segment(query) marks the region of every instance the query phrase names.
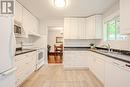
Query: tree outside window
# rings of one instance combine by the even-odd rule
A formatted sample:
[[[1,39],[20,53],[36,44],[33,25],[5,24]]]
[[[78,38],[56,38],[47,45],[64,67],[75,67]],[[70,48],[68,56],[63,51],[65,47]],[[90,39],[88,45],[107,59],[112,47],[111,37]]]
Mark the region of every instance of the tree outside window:
[[[121,35],[120,32],[120,19],[121,18],[117,17],[111,20],[106,22],[105,25],[105,29],[106,33],[105,31],[105,38],[104,36],[105,40],[126,40],[127,38],[127,36],[125,35]]]

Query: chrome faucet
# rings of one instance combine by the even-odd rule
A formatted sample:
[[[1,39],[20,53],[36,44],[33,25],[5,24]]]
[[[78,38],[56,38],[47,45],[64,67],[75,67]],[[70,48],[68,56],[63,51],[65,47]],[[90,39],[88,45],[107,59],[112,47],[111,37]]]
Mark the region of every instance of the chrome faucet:
[[[102,47],[106,47],[108,50],[108,52],[111,52],[111,47],[109,43],[106,45],[102,45]]]

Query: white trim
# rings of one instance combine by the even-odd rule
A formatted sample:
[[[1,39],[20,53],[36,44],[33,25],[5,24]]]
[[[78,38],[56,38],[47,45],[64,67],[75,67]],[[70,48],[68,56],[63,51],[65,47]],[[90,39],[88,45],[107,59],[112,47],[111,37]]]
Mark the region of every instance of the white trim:
[[[119,10],[115,12],[108,16],[103,19],[103,23],[104,23],[113,19],[116,17],[120,16],[120,14]]]
[[[120,11],[119,10],[115,12],[108,16],[103,18],[103,41],[107,41],[107,39],[105,37],[104,39],[106,31],[105,28],[105,22],[107,22],[120,16]]]
[[[64,70],[85,70],[83,69],[89,70],[89,67],[65,67],[64,65]]]

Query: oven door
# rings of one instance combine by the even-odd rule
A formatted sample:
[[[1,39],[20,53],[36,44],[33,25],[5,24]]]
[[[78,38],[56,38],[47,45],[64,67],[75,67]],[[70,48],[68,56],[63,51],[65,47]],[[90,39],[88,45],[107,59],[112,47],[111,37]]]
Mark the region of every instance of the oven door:
[[[38,61],[40,61],[44,59],[44,53],[43,52],[39,52],[38,55]]]
[[[42,66],[46,63],[45,62],[44,51],[38,51],[38,55],[37,62],[36,70],[37,70]]]

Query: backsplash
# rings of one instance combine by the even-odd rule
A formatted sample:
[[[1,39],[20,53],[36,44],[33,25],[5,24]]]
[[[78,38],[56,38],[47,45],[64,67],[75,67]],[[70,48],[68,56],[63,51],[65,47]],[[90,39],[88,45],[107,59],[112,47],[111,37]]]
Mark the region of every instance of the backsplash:
[[[16,38],[16,48],[22,47],[22,44],[29,44],[29,43],[33,45],[33,43],[37,40],[33,37],[29,37],[27,38]]]
[[[93,43],[97,46],[100,42],[100,40],[93,40],[95,39],[89,40],[91,39],[86,40],[74,39],[68,40],[68,39],[64,41],[64,46],[69,47],[89,47],[90,45],[88,44]]]

